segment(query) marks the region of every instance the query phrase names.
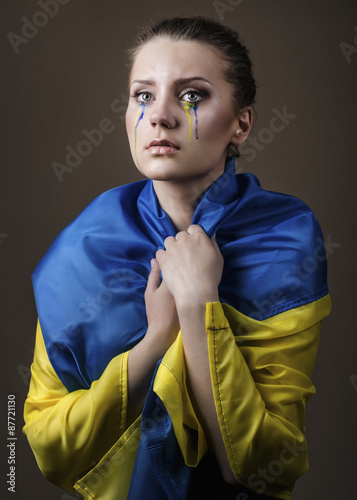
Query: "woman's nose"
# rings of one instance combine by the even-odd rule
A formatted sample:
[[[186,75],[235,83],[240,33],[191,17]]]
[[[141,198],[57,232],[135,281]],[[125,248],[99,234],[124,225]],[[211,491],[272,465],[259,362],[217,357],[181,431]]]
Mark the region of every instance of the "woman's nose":
[[[175,103],[168,98],[161,96],[152,106],[151,111],[150,122],[153,127],[162,126],[166,128],[172,128],[176,127],[178,122],[177,111],[175,108]]]

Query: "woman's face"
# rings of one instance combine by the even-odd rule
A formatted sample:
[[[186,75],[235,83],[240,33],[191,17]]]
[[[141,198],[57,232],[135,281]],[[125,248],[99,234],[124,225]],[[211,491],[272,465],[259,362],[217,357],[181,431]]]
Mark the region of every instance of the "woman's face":
[[[126,118],[126,125],[132,156],[137,167],[145,176],[154,180],[185,180],[205,177],[213,179],[223,174],[228,144],[237,137],[238,121],[234,109],[231,85],[224,79],[222,58],[215,49],[202,43],[182,41],[174,41],[167,38],[151,40],[141,48],[134,61],[130,79],[130,95]]]

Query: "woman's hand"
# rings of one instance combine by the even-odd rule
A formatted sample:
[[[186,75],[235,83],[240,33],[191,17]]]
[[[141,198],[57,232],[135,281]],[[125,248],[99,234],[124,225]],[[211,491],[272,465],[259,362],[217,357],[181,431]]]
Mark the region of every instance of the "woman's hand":
[[[156,342],[158,347],[161,351],[161,357],[174,341],[179,330],[179,325],[174,298],[168,289],[165,283],[161,280],[160,273],[160,268],[156,259],[151,261],[152,269],[149,276],[145,293],[145,302],[148,325],[148,329],[146,335],[146,340],[150,339]]]
[[[196,414],[203,428],[209,447],[217,459],[225,478],[231,481],[235,480],[224,444],[218,419],[212,387],[205,315],[207,302],[219,301],[218,286],[221,279],[223,268],[223,258],[215,239],[210,239],[199,225],[191,225],[187,231],[179,232],[175,238],[170,237],[165,240],[165,250],[159,250],[156,254],[162,273],[164,282],[174,297],[180,322],[182,337],[187,378],[187,386],[192,404]]]
[[[166,250],[158,250],[155,254],[161,270],[164,282],[175,299],[176,307],[178,308],[186,304],[192,306],[196,304],[205,305],[207,302],[218,301],[218,286],[221,279],[223,268],[223,259],[218,246],[214,238],[210,239],[200,225],[191,225],[187,230],[177,233],[176,237],[170,237],[166,238],[164,244]]]
[[[179,329],[179,324],[174,299],[173,297],[160,277],[160,269],[157,261],[154,258],[151,263],[152,269],[148,278],[145,294],[145,302],[148,325],[147,331],[143,339],[130,350],[128,360],[128,399],[127,424],[130,425],[138,416],[143,408],[157,362],[163,357],[167,350],[176,339]]]

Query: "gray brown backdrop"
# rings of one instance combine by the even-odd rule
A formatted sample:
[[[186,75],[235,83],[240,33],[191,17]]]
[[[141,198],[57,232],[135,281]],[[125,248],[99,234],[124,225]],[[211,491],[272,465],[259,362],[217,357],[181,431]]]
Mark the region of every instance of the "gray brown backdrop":
[[[356,412],[357,408],[356,323],[356,145],[357,5],[355,0],[240,0],[183,0],[179,2],[162,0],[102,1],[94,0],[3,1],[1,19],[2,62],[1,159],[1,221],[0,226],[1,294],[1,395],[0,402],[1,428],[1,498],[48,500],[73,498],[43,479],[21,430],[23,424],[22,409],[27,392],[34,341],[36,314],[30,279],[31,273],[55,237],[96,195],[115,186],[141,179],[132,163],[126,138],[123,118],[126,100],[125,48],[130,44],[138,28],[152,20],[171,15],[208,15],[238,30],[251,51],[259,87],[256,107],[257,117],[250,143],[246,147],[238,168],[257,174],[265,188],[288,193],[301,198],[312,207],[322,225],[328,249],[329,279],[334,311],[324,324],[314,378],[317,394],[308,405],[306,428],[309,446],[310,470],[297,484],[293,500],[339,499],[350,500],[356,499]],[[7,397],[10,393],[16,395],[16,493],[6,492],[7,455],[6,436]],[[108,131],[91,150],[85,148],[83,130],[92,131],[105,123]],[[66,156],[73,147],[83,155],[71,161],[78,166],[66,167]],[[279,127],[272,118],[280,113],[286,114]]]

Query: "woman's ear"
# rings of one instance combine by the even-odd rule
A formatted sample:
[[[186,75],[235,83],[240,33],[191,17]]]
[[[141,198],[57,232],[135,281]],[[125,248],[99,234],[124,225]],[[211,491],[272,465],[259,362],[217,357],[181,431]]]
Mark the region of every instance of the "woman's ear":
[[[253,109],[249,106],[241,111],[239,115],[238,122],[238,126],[234,132],[231,139],[231,144],[237,146],[241,145],[248,137],[252,127],[253,123]]]

